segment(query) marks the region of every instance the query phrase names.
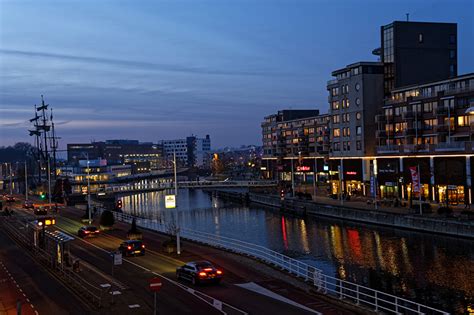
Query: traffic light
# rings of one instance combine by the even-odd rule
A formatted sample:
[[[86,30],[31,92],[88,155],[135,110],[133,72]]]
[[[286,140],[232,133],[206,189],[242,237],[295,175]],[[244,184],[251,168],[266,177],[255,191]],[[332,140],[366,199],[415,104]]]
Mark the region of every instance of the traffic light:
[[[120,210],[121,208],[122,210],[122,201],[120,198],[118,201],[117,199],[116,205],[116,209]]]
[[[286,190],[282,189],[280,191],[280,199],[283,200],[284,200],[285,196],[285,191]]]
[[[46,198],[46,194],[42,192],[40,192],[40,196],[39,196],[41,200],[45,200]]]

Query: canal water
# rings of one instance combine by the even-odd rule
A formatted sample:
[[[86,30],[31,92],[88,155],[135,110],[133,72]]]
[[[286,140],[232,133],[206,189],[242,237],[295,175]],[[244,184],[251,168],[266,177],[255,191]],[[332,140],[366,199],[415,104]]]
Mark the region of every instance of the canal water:
[[[205,191],[180,189],[178,197],[179,220],[182,227],[238,239],[262,245],[300,260],[324,270],[326,274],[331,275],[413,300],[456,314],[467,314],[474,311],[474,242],[471,240],[383,227],[320,217],[310,217],[302,218],[283,215],[277,211],[253,205],[248,207],[226,202]],[[171,222],[175,220],[176,210],[165,209],[164,197],[167,192],[160,191],[122,197],[124,212],[144,217]]]

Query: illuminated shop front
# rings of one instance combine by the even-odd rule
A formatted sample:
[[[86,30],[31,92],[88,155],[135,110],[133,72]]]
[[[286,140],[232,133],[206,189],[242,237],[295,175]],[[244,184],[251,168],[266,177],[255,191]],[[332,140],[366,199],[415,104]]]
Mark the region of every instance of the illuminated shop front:
[[[450,157],[448,158],[434,158],[435,196],[435,200],[440,203],[457,204],[464,204],[468,197],[466,193],[466,161],[465,157]]]
[[[342,170],[341,169],[341,160],[330,160],[330,169],[329,173],[330,183],[330,189],[332,194],[339,194],[342,187],[342,192],[350,196],[359,195],[364,195],[364,188],[362,166],[362,159],[343,159]]]

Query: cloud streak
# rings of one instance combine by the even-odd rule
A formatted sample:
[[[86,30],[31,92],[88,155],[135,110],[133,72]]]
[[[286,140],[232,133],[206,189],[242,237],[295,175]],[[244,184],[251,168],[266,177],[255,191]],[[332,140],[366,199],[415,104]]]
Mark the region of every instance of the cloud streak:
[[[208,69],[197,67],[189,67],[177,65],[163,64],[147,62],[118,59],[98,57],[87,57],[74,55],[50,53],[49,52],[27,51],[11,49],[0,49],[1,54],[23,57],[35,57],[79,62],[86,63],[91,63],[108,65],[132,67],[144,70],[148,70],[183,73],[201,75],[213,75],[236,76],[291,76],[296,75],[291,73],[263,71],[232,71],[213,69]],[[300,77],[301,73],[298,74]]]

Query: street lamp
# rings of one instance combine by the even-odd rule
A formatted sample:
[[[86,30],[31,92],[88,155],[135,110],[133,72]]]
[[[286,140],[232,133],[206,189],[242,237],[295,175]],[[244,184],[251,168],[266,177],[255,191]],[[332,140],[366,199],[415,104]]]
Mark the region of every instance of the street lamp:
[[[180,243],[180,234],[179,219],[178,206],[177,199],[178,191],[177,170],[176,154],[176,150],[174,150],[173,153],[173,160],[172,162],[174,166],[174,172],[175,192],[175,199],[176,219],[176,230],[177,254],[180,255],[181,248]]]

